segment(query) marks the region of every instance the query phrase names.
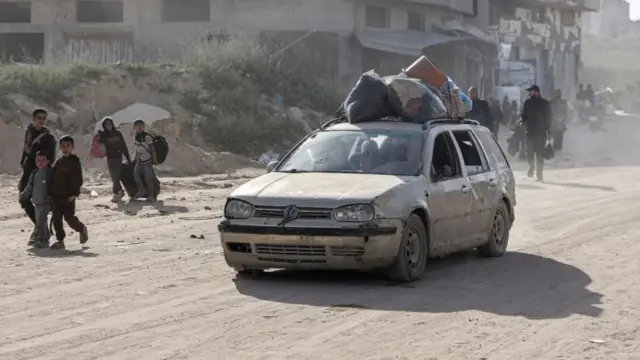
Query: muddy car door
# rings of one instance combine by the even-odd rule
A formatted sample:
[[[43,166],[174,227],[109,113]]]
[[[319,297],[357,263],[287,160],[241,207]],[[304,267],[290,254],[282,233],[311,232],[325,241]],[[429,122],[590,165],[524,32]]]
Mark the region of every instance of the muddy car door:
[[[471,199],[470,222],[471,242],[468,246],[472,247],[486,240],[487,236],[486,225],[489,221],[492,214],[493,205],[494,201],[497,182],[495,172],[491,167],[482,146],[471,128],[453,130],[452,134],[460,150],[462,158],[463,166],[471,185]]]
[[[451,133],[445,129],[435,129],[430,132],[427,141],[424,172],[428,182],[427,196],[432,223],[431,255],[436,256],[457,250],[469,241],[471,234],[469,226],[470,222],[469,211],[471,207],[471,186],[462,166],[459,153],[456,147]]]

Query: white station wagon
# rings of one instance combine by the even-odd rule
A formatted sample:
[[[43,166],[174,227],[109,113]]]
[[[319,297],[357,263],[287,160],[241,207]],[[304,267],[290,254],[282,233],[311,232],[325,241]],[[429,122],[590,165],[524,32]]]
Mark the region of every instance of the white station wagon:
[[[279,162],[269,164],[268,173],[244,184],[229,194],[219,228],[226,263],[241,273],[260,271],[266,269],[333,269],[384,270],[390,279],[403,282],[415,281],[421,277],[429,258],[440,257],[454,252],[476,248],[482,256],[501,257],[506,251],[516,203],[514,176],[505,155],[490,131],[473,120],[434,120],[423,124],[381,121],[355,124],[333,121],[307,136]]]

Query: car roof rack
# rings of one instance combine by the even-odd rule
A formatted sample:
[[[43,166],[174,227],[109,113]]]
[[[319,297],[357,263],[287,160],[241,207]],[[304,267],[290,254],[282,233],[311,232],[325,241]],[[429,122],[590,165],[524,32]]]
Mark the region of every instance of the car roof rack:
[[[464,118],[441,118],[439,119],[435,119],[427,121],[423,124],[423,130],[427,130],[435,126],[448,124],[451,125],[458,125],[462,124],[471,125],[475,125],[479,126],[480,122],[476,120]]]
[[[464,124],[471,125],[480,125],[479,121],[463,118],[440,118],[426,121],[422,124],[424,131],[434,126],[447,124],[454,125]],[[326,129],[334,125],[347,122],[346,117],[337,117],[326,122],[321,125],[320,129]],[[381,118],[375,122],[402,122],[396,117],[390,117],[386,118]]]
[[[323,129],[325,129],[333,125],[346,122],[346,118],[340,117],[338,117],[330,120],[322,124],[320,128]]]

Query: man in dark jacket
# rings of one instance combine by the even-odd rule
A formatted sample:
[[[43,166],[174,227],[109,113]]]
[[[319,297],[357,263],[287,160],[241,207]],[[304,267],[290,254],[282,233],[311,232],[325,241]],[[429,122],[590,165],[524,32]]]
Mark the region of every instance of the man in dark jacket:
[[[528,176],[533,177],[535,170],[538,181],[543,181],[544,150],[548,143],[550,134],[551,118],[550,102],[541,97],[539,88],[536,84],[527,89],[529,93],[529,97],[524,103],[522,113],[522,125],[525,129],[527,146],[527,155],[529,166]]]
[[[478,96],[478,91],[476,87],[471,87],[468,92],[469,96],[473,103],[471,111],[467,113],[467,117],[471,119],[479,121],[481,125],[486,127],[493,131],[494,127],[493,120],[489,104],[487,101],[479,99]]]
[[[38,108],[32,112],[33,123],[28,126],[25,132],[24,144],[20,162],[23,171],[19,183],[18,189],[21,194],[26,187],[30,177],[34,170],[37,169],[36,158],[37,153],[45,154],[49,160],[48,163],[52,164],[55,159],[56,149],[56,142],[54,137],[45,126],[47,118],[47,112],[43,109]],[[35,226],[36,220],[34,207],[32,203],[29,199],[22,199],[19,203]],[[34,241],[37,236],[37,229],[33,230],[30,241]]]
[[[113,193],[112,202],[117,203],[124,197],[124,192],[121,183],[122,164],[123,156],[127,163],[131,163],[130,155],[126,143],[122,134],[115,126],[113,120],[107,116],[101,122],[102,130],[98,132],[99,138],[99,142],[104,145],[107,156],[107,164],[113,185],[112,189]]]

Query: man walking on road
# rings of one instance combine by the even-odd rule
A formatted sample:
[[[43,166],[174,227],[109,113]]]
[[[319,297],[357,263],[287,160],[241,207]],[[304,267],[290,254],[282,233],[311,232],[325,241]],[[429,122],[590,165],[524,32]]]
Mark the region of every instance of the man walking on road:
[[[471,111],[467,113],[467,117],[471,119],[479,121],[481,125],[486,127],[493,131],[494,130],[493,121],[489,103],[485,100],[481,100],[478,96],[478,89],[474,87],[471,87],[468,92],[469,96],[473,103]]]
[[[535,170],[536,176],[538,181],[543,181],[543,171],[544,161],[543,152],[549,141],[551,122],[551,111],[549,101],[541,97],[539,88],[536,84],[526,89],[529,93],[529,98],[524,102],[521,122],[525,129],[527,146],[527,157],[529,165],[528,177],[533,177]]]

